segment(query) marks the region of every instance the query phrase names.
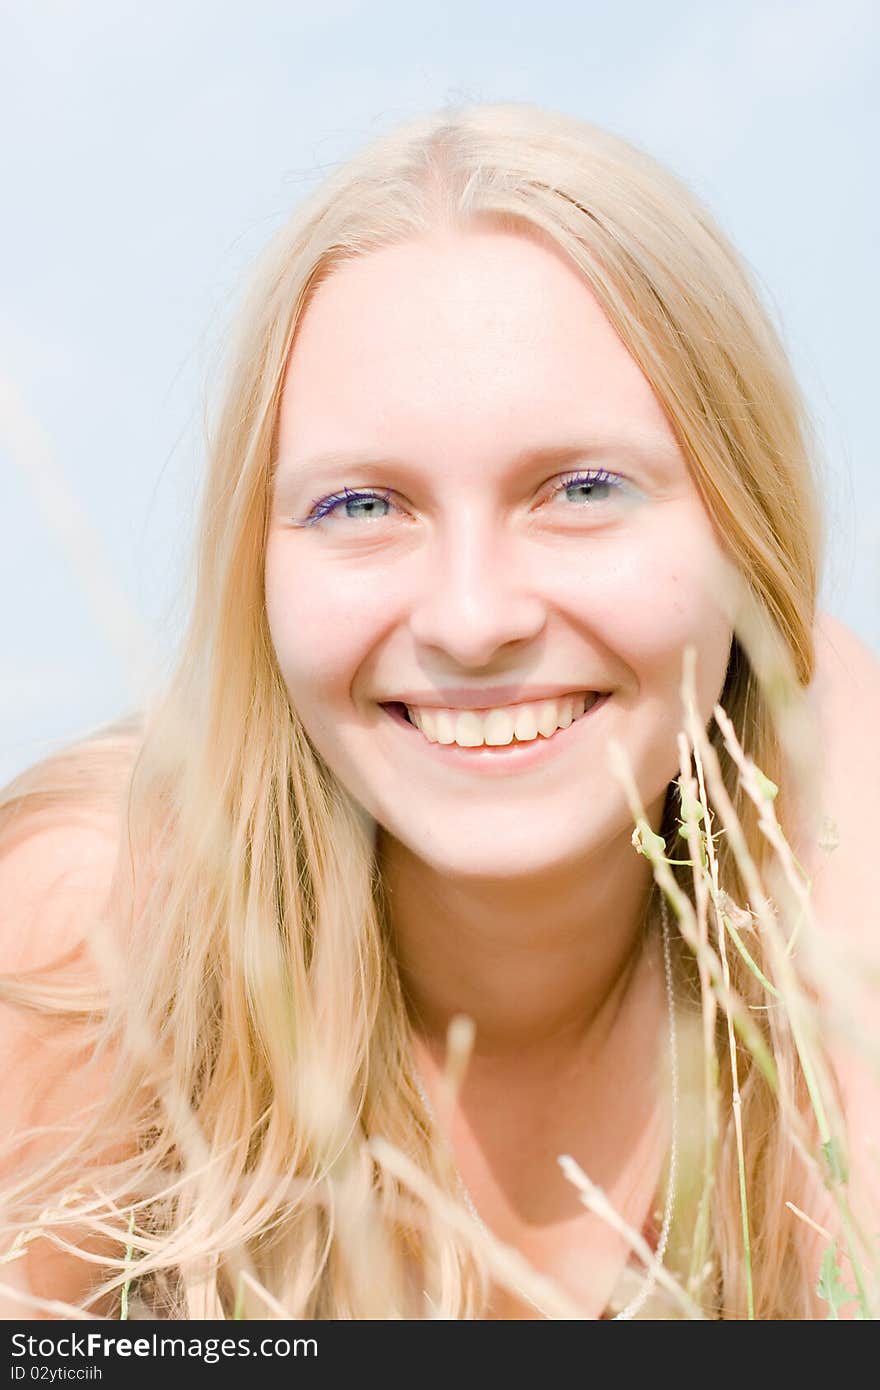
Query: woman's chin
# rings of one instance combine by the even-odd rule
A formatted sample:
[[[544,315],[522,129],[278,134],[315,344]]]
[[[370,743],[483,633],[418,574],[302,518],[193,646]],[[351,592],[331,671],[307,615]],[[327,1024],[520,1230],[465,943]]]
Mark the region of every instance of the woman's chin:
[[[411,856],[443,880],[488,887],[495,885],[506,891],[521,891],[527,884],[558,875],[569,867],[583,866],[595,845],[591,838],[576,840],[566,836],[564,844],[550,829],[536,836],[533,827],[522,827],[522,833],[513,837],[488,832],[464,834],[460,825],[445,836],[436,826],[423,840],[413,835],[412,828],[400,839]]]

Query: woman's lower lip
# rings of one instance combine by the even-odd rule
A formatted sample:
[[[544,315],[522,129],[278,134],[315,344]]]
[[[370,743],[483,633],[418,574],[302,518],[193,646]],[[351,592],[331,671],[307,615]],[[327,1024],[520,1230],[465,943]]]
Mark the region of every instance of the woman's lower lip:
[[[577,730],[599,712],[609,702],[610,694],[603,694],[591,708],[565,728],[559,728],[549,738],[539,734],[535,740],[498,746],[481,746],[470,749],[453,744],[443,745],[431,742],[394,706],[382,706],[385,712],[408,738],[420,746],[425,755],[432,757],[440,764],[458,770],[474,772],[484,775],[510,775],[513,771],[524,770],[547,760],[571,747],[572,741],[577,735]]]

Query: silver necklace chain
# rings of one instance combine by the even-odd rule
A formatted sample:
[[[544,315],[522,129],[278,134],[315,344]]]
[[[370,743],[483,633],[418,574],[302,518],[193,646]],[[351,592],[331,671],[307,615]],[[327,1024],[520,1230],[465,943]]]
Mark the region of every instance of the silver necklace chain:
[[[652,1265],[647,1277],[636,1295],[612,1320],[628,1320],[635,1317],[652,1293],[656,1284],[658,1267],[662,1265],[669,1239],[675,1202],[677,1184],[679,1084],[674,990],[667,906],[662,890],[660,895],[664,965],[669,1025],[669,1057],[672,1099],[670,1133],[669,1168],[663,1221]],[[466,1208],[478,1224],[488,1235],[492,1235],[479,1213],[459,1171],[455,1169],[461,1198]],[[426,1111],[433,1124],[437,1124],[436,1116],[418,1070],[413,1066],[414,1081]],[[521,1296],[540,1312],[540,1307],[527,1295],[518,1289]]]

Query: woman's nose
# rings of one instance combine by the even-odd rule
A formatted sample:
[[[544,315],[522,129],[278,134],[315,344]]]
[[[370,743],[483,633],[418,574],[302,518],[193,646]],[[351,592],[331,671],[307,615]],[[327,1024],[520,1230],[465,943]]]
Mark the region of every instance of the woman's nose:
[[[497,649],[509,643],[527,641],[539,635],[545,623],[545,605],[520,550],[509,540],[489,533],[489,527],[473,521],[439,547],[431,565],[427,566],[419,590],[409,595],[410,627],[415,640],[426,646],[441,648],[462,665],[488,665]]]

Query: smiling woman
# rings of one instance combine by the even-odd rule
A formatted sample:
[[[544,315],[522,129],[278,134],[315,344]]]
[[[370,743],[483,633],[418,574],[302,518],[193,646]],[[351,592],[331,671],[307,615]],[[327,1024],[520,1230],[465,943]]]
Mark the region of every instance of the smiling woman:
[[[873,1254],[843,1173],[839,1103],[850,1067],[832,1036],[839,988],[824,1002],[806,870],[837,942],[859,907],[821,860],[820,817],[795,716],[812,714],[825,762],[834,764],[838,697],[857,667],[874,690],[871,658],[814,666],[821,533],[808,419],[780,342],[740,259],[689,190],[647,156],[604,131],[535,107],[512,104],[440,112],[399,128],[341,167],[298,211],[267,252],[245,307],[211,451],[197,549],[198,592],[169,687],[144,715],[33,769],[6,790],[0,822],[7,1051],[19,1059],[6,1103],[21,1137],[8,1166],[9,1297],[47,1315],[375,1318],[816,1317],[842,1302],[836,1238],[847,1243],[842,1275],[867,1311]],[[860,817],[839,813],[846,863],[859,857]],[[868,811],[880,792],[876,761],[865,755]],[[864,1142],[865,1087],[847,1116]],[[73,1056],[89,1058],[89,1085],[74,1084]],[[88,870],[64,876],[83,843]]]
[[[551,901],[577,955],[596,936],[608,902],[631,919],[605,965],[615,977],[638,932],[650,866],[633,879],[630,808],[597,755],[610,732],[621,738],[634,762],[644,802],[658,826],[670,777],[668,732],[680,708],[681,651],[689,639],[700,651],[700,697],[705,723],[724,685],[733,631],[717,606],[724,549],[658,399],[578,270],[546,234],[489,225],[485,216],[467,230],[411,238],[342,266],[317,289],[296,331],[280,405],[275,483],[289,474],[314,491],[307,458],[340,455],[352,439],[408,465],[372,465],[385,495],[324,511],[307,532],[288,518],[289,496],[271,510],[266,555],[266,607],[272,643],[288,693],[324,760],[376,822],[392,879],[401,851],[421,863],[418,925],[396,921],[405,957],[432,939],[423,904],[458,881],[500,877],[547,904],[547,944]],[[608,692],[604,708],[555,741],[556,708],[538,749],[513,749],[504,757],[448,752],[448,744],[483,739],[478,713],[499,700],[484,690],[487,681],[510,683],[501,705],[523,703],[522,682],[559,693]],[[576,969],[563,952],[546,986],[542,1035],[566,1018],[579,1031],[590,1015],[596,962],[587,955]],[[482,892],[474,915],[460,903],[446,930],[449,950],[459,960],[458,937],[493,942],[501,921],[512,945],[529,931],[533,908],[515,915]],[[479,1041],[489,1038],[490,982],[474,960],[466,996]],[[389,697],[418,707],[429,723],[421,738],[374,714]],[[510,1022],[511,1060],[528,1040],[518,1003]],[[490,789],[482,772],[502,764],[518,776]],[[323,476],[360,487],[364,474],[337,466]],[[600,486],[583,471],[591,456],[601,465]],[[499,709],[486,720],[489,735],[509,717]],[[603,439],[604,445],[561,446],[556,441]],[[426,974],[446,993],[436,959]],[[453,680],[464,687],[455,700],[441,691]],[[643,441],[641,451],[626,449],[626,432]]]

